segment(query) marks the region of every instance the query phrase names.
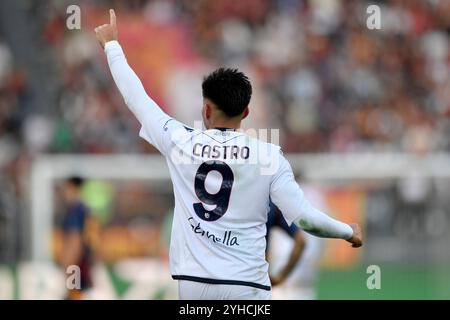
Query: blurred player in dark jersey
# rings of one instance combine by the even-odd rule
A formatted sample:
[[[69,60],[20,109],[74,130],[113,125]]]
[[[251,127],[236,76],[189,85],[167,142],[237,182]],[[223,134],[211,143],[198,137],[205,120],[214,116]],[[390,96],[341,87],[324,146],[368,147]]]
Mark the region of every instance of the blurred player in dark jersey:
[[[272,286],[276,286],[282,283],[289,275],[297,264],[302,254],[305,247],[305,242],[304,237],[300,229],[293,223],[290,227],[285,220],[280,210],[271,202],[266,226],[267,228],[267,252],[269,252],[269,246],[270,234],[274,228],[278,227],[282,230],[293,239],[294,245],[292,249],[288,260],[286,264],[282,267],[280,271],[275,274],[271,274],[270,278]]]
[[[80,289],[68,289],[67,298],[72,300],[82,299],[84,294],[92,285],[91,273],[92,255],[90,241],[92,230],[92,225],[93,221],[88,208],[81,199],[81,192],[83,185],[83,179],[78,177],[71,177],[65,183],[64,187],[65,211],[62,224],[63,234],[63,246],[61,256],[61,264],[65,269],[71,265],[77,265],[80,269]]]

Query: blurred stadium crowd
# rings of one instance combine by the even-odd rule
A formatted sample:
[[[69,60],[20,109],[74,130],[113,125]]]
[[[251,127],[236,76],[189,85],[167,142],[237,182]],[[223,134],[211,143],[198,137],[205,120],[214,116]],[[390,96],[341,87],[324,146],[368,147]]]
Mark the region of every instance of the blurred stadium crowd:
[[[366,25],[368,1],[286,0],[207,1],[203,0],[134,1],[78,1],[82,14],[82,30],[66,29],[66,9],[70,1],[7,1],[1,3],[0,47],[0,219],[8,219],[25,208],[26,182],[30,160],[38,153],[139,153],[156,151],[137,138],[137,123],[126,109],[113,83],[100,50],[92,32],[93,25],[107,21],[106,8],[115,7],[119,17],[120,37],[130,61],[142,78],[147,90],[167,112],[192,125],[192,120],[200,120],[201,95],[200,86],[202,76],[217,66],[238,66],[249,74],[256,90],[252,104],[253,120],[249,120],[249,127],[281,129],[281,144],[286,152],[406,151],[413,152],[450,151],[450,4],[447,0],[375,1],[382,9],[382,30],[367,30]],[[28,27],[13,36],[11,32],[11,10],[22,16]],[[10,229],[0,232],[0,242],[3,236],[12,236]],[[23,43],[27,32],[31,41]]]

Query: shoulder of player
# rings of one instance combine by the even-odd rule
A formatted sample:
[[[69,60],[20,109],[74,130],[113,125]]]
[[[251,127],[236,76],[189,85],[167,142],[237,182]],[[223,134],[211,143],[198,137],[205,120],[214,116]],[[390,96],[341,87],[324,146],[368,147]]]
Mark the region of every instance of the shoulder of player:
[[[195,129],[179,121],[174,118],[170,117],[168,117],[167,119],[166,117],[163,127],[163,129],[165,132],[175,130],[182,130],[185,132],[191,132]]]
[[[166,122],[163,127],[163,131],[169,136],[171,141],[175,143],[179,143],[185,141],[194,135],[201,133],[201,130],[196,129],[189,126],[175,119],[171,118],[166,121]]]
[[[281,149],[281,147],[280,146],[273,143],[262,140],[255,137],[249,136],[250,135],[245,135],[246,139],[248,139],[249,144],[257,145],[261,147],[265,147],[267,149],[272,149],[277,151]]]
[[[274,157],[278,157],[281,153],[281,156],[283,153],[280,146],[276,144],[260,140],[258,140],[259,145],[259,149],[260,148],[268,151],[266,152]]]

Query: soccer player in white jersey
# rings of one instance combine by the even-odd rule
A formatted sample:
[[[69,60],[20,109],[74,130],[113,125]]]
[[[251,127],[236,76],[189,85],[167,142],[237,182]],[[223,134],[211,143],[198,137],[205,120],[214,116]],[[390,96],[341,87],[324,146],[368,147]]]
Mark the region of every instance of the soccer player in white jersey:
[[[178,280],[179,294],[180,299],[271,299],[271,288],[265,256],[266,240],[266,223],[270,200],[281,210],[288,224],[294,223],[304,230],[316,236],[345,239],[355,247],[362,246],[361,234],[358,226],[346,224],[333,219],[313,207],[304,196],[296,182],[290,166],[280,151],[279,147],[250,137],[239,131],[241,121],[250,113],[248,108],[252,91],[251,83],[244,74],[234,69],[219,69],[206,77],[202,85],[203,99],[202,117],[206,131],[189,128],[163,112],[147,94],[137,76],[128,64],[119,42],[114,10],[110,10],[110,23],[95,28],[97,39],[104,49],[113,78],[127,105],[141,124],[140,136],[158,149],[166,158],[174,189],[175,205],[170,250],[170,268],[173,279]]]

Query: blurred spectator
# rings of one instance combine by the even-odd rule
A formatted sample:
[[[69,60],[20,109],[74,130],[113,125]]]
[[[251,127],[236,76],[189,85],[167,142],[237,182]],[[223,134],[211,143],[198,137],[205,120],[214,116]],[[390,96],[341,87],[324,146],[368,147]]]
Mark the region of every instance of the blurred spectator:
[[[255,98],[252,104],[254,118],[248,126],[259,128],[282,128],[282,144],[287,152],[304,152],[385,150],[430,152],[449,149],[449,144],[445,138],[449,128],[450,97],[447,91],[450,55],[448,35],[450,24],[450,10],[444,1],[382,1],[382,30],[368,30],[365,26],[367,1],[250,0],[242,2],[200,1],[135,1],[114,3],[122,16],[121,39],[125,44],[130,61],[142,76],[144,85],[165,110],[191,125],[199,119],[201,75],[218,65],[237,66],[250,74],[255,85]],[[80,32],[63,32],[65,13],[55,1],[43,30],[46,40],[56,54],[61,76],[58,113],[46,126],[46,134],[53,132],[53,139],[38,151],[97,153],[140,152],[153,149],[136,139],[137,124],[124,107],[111,80],[89,26],[104,18],[105,4],[87,1],[83,6],[84,29]],[[0,48],[0,80],[7,71],[11,54],[3,44]],[[135,36],[143,33],[149,35],[144,44]],[[35,120],[26,122],[27,126],[39,124]]]

